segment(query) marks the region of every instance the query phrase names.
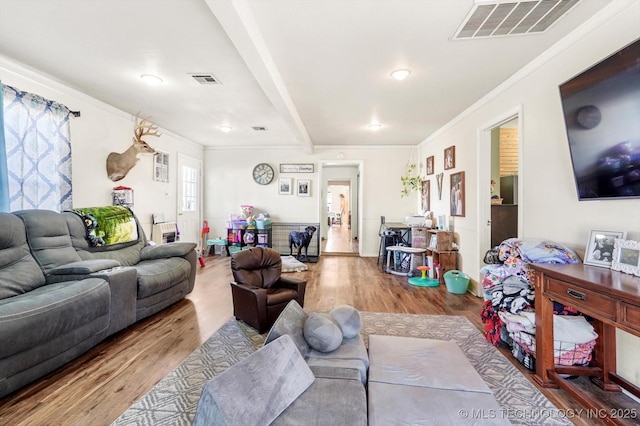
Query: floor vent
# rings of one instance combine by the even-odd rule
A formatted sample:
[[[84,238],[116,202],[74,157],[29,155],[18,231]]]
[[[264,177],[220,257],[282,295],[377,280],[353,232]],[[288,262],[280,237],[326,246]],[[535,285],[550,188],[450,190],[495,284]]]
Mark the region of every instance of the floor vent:
[[[212,85],[221,84],[220,82],[214,75],[210,74],[191,74],[192,77],[197,83],[205,85]]]
[[[454,40],[458,40],[538,33],[546,31],[551,25],[557,21],[581,0],[504,0],[500,1],[490,0],[476,0],[474,6],[454,36]]]

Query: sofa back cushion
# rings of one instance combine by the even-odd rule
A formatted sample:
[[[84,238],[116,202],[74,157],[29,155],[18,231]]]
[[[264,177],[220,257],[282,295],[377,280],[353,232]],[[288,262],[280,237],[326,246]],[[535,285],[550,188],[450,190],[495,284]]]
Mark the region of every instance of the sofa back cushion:
[[[82,260],[73,247],[66,222],[61,214],[50,210],[22,210],[13,213],[21,218],[25,226],[28,244],[34,257],[46,275],[53,269],[59,266]]]
[[[234,254],[231,260],[231,267],[233,276],[235,281],[246,285],[264,288],[269,288],[280,279],[282,268],[282,262],[280,254],[276,250],[266,247],[252,247],[252,248],[240,251]]]
[[[132,266],[137,264],[141,261],[140,252],[147,242],[144,232],[139,222],[136,217],[136,222],[138,238],[136,241],[102,246],[96,247],[92,246],[87,236],[87,230],[80,216],[73,212],[63,212],[62,215],[67,223],[72,245],[83,260],[102,259],[109,259],[118,261],[123,266]]]
[[[45,278],[39,266],[31,254],[27,243],[24,224],[18,217],[8,213],[0,213],[0,299],[4,299],[28,292],[45,284]]]

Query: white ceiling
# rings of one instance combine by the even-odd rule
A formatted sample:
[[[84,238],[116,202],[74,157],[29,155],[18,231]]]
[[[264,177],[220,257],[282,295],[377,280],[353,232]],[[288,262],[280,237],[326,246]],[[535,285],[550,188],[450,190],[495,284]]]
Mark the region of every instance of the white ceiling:
[[[474,0],[11,0],[0,0],[0,54],[131,114],[139,112],[167,130],[209,147],[299,147],[310,153],[317,145],[377,146],[418,144],[605,6],[609,0],[583,0],[543,34],[452,41],[452,37],[474,5]],[[191,79],[192,73],[211,73],[223,84],[203,86]],[[141,73],[158,74],[165,82],[152,88],[140,80]],[[391,70],[410,67],[412,75],[401,83],[390,78]],[[366,127],[374,120],[383,125],[376,133]],[[218,126],[229,125],[233,131],[223,134]],[[267,132],[255,132],[251,126],[266,126]]]

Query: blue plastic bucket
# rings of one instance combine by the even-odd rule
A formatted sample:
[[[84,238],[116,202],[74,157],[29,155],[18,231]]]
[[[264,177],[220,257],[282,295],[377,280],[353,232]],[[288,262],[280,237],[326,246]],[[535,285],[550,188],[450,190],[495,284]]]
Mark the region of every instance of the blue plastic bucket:
[[[444,275],[444,279],[447,290],[451,293],[458,294],[463,294],[467,292],[469,281],[469,277],[461,271],[455,270],[449,270]]]

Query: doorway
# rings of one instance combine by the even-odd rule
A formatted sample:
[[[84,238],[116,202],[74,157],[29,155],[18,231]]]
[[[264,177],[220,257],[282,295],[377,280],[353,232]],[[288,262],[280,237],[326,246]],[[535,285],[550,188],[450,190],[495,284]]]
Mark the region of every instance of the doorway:
[[[483,254],[479,256],[478,271],[484,266],[483,260],[485,252],[505,239],[522,235],[523,223],[523,196],[522,149],[523,142],[522,131],[522,107],[520,106],[491,121],[487,126],[479,129],[478,148],[478,206],[479,210],[478,219],[478,252]],[[476,296],[482,296],[482,288],[476,288]],[[483,277],[479,277],[480,283]]]
[[[322,167],[322,191],[320,216],[321,220],[321,252],[326,255],[332,255],[355,256],[359,255],[358,225],[359,187],[359,164],[336,164],[324,163]]]

